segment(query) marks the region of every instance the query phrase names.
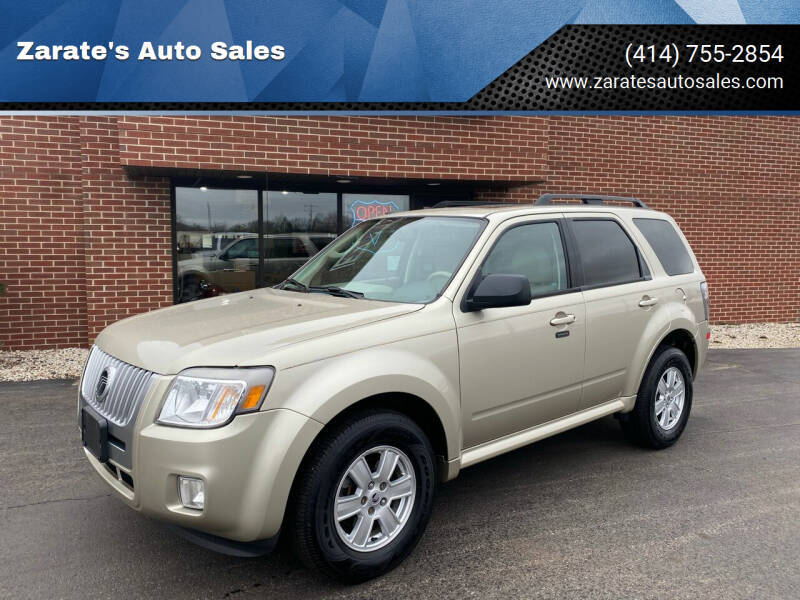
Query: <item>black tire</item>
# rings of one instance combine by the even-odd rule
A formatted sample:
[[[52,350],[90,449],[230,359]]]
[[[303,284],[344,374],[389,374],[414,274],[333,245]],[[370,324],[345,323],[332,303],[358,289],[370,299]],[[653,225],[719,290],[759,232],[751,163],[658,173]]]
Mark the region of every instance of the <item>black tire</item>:
[[[357,583],[382,575],[395,567],[410,554],[425,530],[432,510],[436,480],[433,448],[423,432],[412,420],[399,413],[390,411],[371,411],[355,415],[323,434],[310,450],[298,474],[292,496],[290,514],[294,551],[305,564],[345,583]],[[363,453],[378,446],[392,446],[402,451],[410,461],[416,478],[415,497],[407,520],[394,539],[381,548],[368,552],[353,550],[345,544],[337,531],[333,509],[339,483],[350,465]]]
[[[202,297],[201,288],[202,281],[197,275],[187,275],[181,280],[180,297],[180,302],[189,302],[198,299]]]
[[[620,415],[620,423],[627,438],[633,442],[644,447],[661,450],[674,444],[684,431],[690,414],[692,402],[692,371],[687,358],[681,350],[670,346],[661,346],[656,351],[645,373],[641,383],[634,408],[630,413]],[[668,430],[663,429],[656,417],[656,394],[659,381],[663,374],[672,367],[676,368],[682,373],[685,390],[683,409],[677,423]]]

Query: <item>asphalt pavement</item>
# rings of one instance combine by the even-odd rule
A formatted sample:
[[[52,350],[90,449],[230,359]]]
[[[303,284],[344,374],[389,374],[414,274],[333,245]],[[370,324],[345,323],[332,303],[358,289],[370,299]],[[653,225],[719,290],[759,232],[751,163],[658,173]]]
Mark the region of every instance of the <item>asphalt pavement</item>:
[[[411,557],[394,572],[360,586],[342,586],[305,569],[283,547],[271,556],[251,559],[232,558],[198,548],[114,499],[83,457],[76,422],[76,384],[68,381],[0,385],[0,598],[289,598],[800,598],[800,350],[720,350],[712,352],[706,369],[697,381],[691,420],[680,442],[661,452],[641,450],[626,443],[613,417],[604,419],[464,470],[456,480],[442,486],[427,533]]]

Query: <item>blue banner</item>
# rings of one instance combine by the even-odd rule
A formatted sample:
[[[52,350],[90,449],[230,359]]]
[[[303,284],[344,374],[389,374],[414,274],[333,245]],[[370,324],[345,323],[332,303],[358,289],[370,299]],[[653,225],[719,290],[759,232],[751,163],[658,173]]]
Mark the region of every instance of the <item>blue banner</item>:
[[[601,0],[568,0],[561,2],[534,0],[272,0],[268,2],[221,0],[130,0],[102,2],[86,0],[31,0],[0,2],[0,102],[462,102],[469,99],[566,24],[800,23],[800,6],[796,1],[716,0],[607,1]]]

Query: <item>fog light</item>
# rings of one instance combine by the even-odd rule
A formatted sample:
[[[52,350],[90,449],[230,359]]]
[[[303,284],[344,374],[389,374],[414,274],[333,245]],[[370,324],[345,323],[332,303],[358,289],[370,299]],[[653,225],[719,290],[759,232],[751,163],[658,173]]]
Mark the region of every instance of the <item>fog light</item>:
[[[182,505],[187,508],[199,510],[203,510],[204,506],[204,482],[200,479],[181,476],[178,476],[178,489]]]

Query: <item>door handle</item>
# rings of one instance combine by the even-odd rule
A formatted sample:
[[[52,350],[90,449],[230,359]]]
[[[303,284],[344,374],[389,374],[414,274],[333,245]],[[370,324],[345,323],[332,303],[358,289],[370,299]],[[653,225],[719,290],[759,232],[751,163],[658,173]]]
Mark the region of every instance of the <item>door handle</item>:
[[[645,296],[639,301],[638,305],[641,307],[648,307],[656,305],[658,301],[658,298],[654,297]]]
[[[572,323],[576,320],[574,314],[566,314],[560,311],[555,317],[550,320],[550,325],[555,326],[568,324]]]

